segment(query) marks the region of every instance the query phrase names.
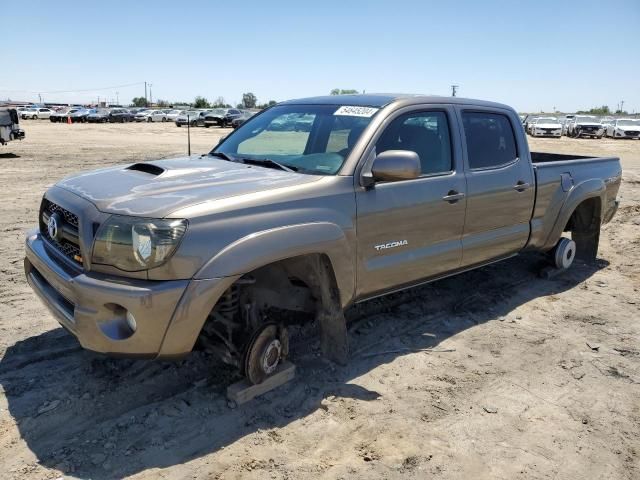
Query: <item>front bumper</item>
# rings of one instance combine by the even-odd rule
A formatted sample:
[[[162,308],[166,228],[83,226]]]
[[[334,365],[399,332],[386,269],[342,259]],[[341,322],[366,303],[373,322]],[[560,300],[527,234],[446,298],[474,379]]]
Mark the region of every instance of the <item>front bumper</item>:
[[[29,284],[62,326],[75,336],[85,349],[117,356],[155,358],[159,357],[168,358],[180,357],[191,351],[199,333],[211,310],[222,293],[235,281],[235,277],[218,278],[203,280],[146,281],[93,273],[85,273],[71,269],[59,261],[39,232],[35,230],[28,234],[26,241],[25,275]],[[127,311],[135,318],[136,328],[132,330],[126,320]]]

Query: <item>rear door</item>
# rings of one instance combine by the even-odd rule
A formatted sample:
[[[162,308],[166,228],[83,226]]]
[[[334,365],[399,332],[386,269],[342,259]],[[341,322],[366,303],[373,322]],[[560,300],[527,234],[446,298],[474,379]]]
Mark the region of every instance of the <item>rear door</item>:
[[[401,287],[458,268],[461,261],[461,238],[464,222],[466,200],[464,195],[466,190],[458,129],[451,127],[457,123],[453,107],[443,105],[436,108],[414,107],[399,112],[386,121],[377,134],[374,149],[376,154],[389,150],[413,150],[419,155],[422,166],[422,176],[416,179],[390,182],[378,182],[371,189],[356,189],[358,262],[358,296],[364,297]],[[363,158],[371,158],[368,152]]]
[[[461,266],[466,267],[505,257],[518,252],[526,245],[530,231],[530,221],[533,209],[535,194],[533,169],[529,160],[527,146],[518,143],[516,133],[525,138],[521,128],[516,128],[517,120],[515,114],[506,110],[474,107],[469,109],[460,106],[457,110],[461,120],[464,140],[465,170],[467,185],[467,210],[462,242],[463,253]]]

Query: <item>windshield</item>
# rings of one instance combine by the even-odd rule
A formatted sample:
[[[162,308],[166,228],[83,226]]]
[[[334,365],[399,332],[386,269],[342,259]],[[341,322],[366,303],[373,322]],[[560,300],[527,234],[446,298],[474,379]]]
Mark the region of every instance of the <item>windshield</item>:
[[[600,122],[596,117],[588,116],[577,116],[576,119],[577,122],[588,123],[600,123]]]
[[[639,122],[634,120],[622,119],[624,120],[619,120],[617,121],[617,125],[626,126],[636,126],[640,123]]]
[[[272,108],[258,115],[252,117],[214,149],[213,153],[223,153],[234,159],[269,159],[303,173],[326,175],[336,174],[360,136],[362,132],[378,109],[369,107],[356,107],[333,105],[280,105]]]
[[[558,119],[554,117],[541,117],[536,120],[536,123],[558,123]]]

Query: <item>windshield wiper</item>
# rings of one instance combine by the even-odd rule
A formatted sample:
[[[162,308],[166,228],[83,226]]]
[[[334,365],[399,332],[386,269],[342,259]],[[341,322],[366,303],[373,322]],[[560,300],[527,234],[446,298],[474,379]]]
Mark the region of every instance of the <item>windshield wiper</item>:
[[[294,172],[298,170],[296,167],[291,166],[287,166],[271,159],[265,158],[240,158],[241,161],[246,164],[254,164],[264,166],[268,168],[277,168],[289,172]]]
[[[229,161],[234,162],[238,161],[238,160],[223,152],[210,152],[208,155],[214,156]]]

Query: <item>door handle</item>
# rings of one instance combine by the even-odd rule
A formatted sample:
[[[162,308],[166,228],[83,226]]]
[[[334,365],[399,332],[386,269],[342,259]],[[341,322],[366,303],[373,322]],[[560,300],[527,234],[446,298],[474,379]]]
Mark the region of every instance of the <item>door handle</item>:
[[[458,192],[454,190],[450,190],[447,194],[446,196],[442,197],[442,201],[443,200],[452,204],[455,203],[461,199],[464,198],[465,194],[461,192]]]
[[[531,185],[528,183],[522,181],[518,181],[516,185],[513,186],[513,189],[519,192],[522,192],[528,189]]]

